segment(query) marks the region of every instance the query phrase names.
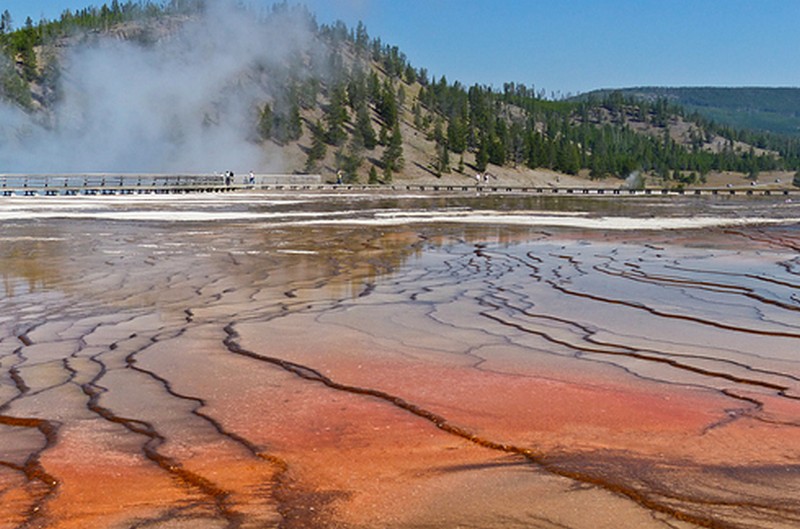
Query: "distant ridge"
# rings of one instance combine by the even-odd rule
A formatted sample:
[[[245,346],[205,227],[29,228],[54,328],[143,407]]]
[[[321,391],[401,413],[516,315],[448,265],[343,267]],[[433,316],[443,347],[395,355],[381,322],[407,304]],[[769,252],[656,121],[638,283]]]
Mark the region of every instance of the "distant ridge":
[[[722,125],[742,129],[788,135],[800,137],[800,88],[788,87],[634,87],[619,89],[605,89],[597,90],[578,96],[579,100],[594,97],[601,98],[617,91],[626,96],[650,101],[664,98],[685,108],[689,113],[695,112]]]

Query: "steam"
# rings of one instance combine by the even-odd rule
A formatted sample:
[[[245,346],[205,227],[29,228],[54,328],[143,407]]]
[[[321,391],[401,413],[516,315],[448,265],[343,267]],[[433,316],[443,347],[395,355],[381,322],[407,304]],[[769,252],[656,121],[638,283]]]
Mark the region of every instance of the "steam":
[[[62,96],[46,121],[0,103],[0,172],[213,172],[217,170],[238,170],[281,171],[281,159],[267,159],[263,148],[252,140],[258,106],[281,99],[286,84],[272,74],[312,46],[313,34],[306,17],[287,11],[261,19],[225,0],[210,3],[204,15],[183,24],[179,30],[165,33],[151,46],[111,37],[70,50],[62,60],[63,69],[60,88]]]
[[[624,189],[637,190],[644,189],[645,185],[645,180],[643,175],[637,170],[630,173],[626,178],[624,182],[621,187]]]

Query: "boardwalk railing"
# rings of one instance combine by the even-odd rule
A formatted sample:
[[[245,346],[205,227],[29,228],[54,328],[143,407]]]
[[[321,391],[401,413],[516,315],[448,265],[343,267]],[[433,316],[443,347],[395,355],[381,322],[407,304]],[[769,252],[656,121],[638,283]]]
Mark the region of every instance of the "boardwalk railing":
[[[401,183],[384,185],[323,183],[319,175],[254,175],[252,179],[246,174],[230,178],[223,175],[172,174],[168,175],[108,174],[40,174],[34,175],[0,174],[0,195],[5,196],[115,195],[119,194],[224,192],[246,189],[298,191],[350,192],[354,191],[437,192],[457,192],[505,194],[643,196],[654,195],[742,195],[768,196],[800,195],[800,188],[781,188],[756,186],[729,188],[628,189],[609,187],[560,187],[515,185],[423,184]]]
[[[251,178],[249,174],[229,176],[224,175],[172,174],[115,174],[96,173],[92,174],[0,174],[0,195],[7,196],[21,195],[26,196],[45,195],[49,196],[68,195],[110,195],[121,194],[217,192],[286,184],[308,184],[319,183],[322,179],[317,175],[255,175]]]
[[[320,191],[347,192],[357,191],[436,192],[459,192],[497,194],[536,195],[590,195],[613,196],[651,196],[662,195],[667,196],[714,195],[765,196],[800,195],[800,188],[701,188],[667,189],[656,188],[640,189],[630,189],[606,187],[564,187],[505,185],[476,185],[428,184],[394,184],[382,185],[360,184],[339,184],[322,183],[318,184],[286,184],[262,185],[259,189],[272,190],[303,191]]]

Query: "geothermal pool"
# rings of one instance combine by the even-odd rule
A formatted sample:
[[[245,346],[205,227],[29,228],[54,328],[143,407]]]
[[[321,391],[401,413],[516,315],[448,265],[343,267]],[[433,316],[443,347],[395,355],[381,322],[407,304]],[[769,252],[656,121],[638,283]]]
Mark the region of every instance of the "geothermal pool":
[[[439,528],[794,528],[800,526],[800,205],[777,197],[607,198],[354,195],[240,193],[224,195],[104,197],[6,197],[0,205],[0,528]]]

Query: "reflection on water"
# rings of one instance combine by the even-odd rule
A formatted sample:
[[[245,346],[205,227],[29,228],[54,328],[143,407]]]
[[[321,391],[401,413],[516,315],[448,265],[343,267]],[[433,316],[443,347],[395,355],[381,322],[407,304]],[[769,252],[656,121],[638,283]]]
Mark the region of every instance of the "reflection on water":
[[[800,343],[800,236],[797,205],[777,199],[592,199],[557,197],[399,197],[236,194],[227,196],[87,199],[15,198],[0,202],[0,216],[9,215],[0,238],[0,381],[0,527],[290,527],[609,527],[797,527],[800,522],[800,369],[796,352]],[[667,227],[702,217],[704,229],[637,230],[650,217],[668,218]],[[617,229],[587,229],[590,220],[612,218]]]
[[[51,279],[58,277],[57,266],[53,266],[57,261],[57,256],[61,254],[62,239],[47,228],[34,228],[26,231],[25,235],[11,237],[7,228],[3,230],[5,236],[0,236],[0,273],[2,277],[2,284],[0,292],[3,297],[12,297],[16,294],[46,290]]]

